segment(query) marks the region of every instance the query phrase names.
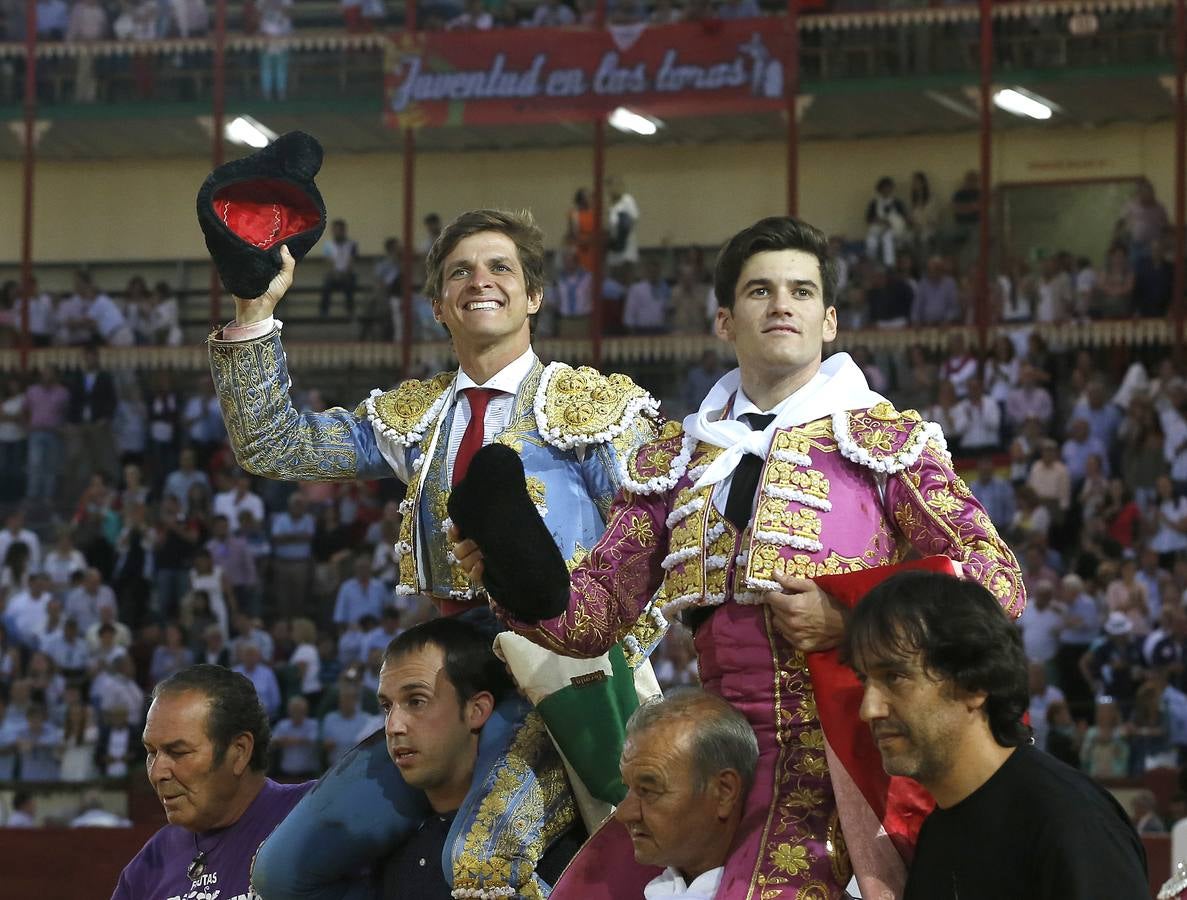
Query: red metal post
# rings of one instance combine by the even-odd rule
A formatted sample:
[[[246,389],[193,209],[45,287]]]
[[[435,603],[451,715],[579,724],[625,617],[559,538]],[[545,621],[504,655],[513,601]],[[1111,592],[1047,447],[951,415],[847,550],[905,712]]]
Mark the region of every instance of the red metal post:
[[[990,223],[992,110],[993,41],[991,0],[979,0],[980,26],[980,201],[978,237],[979,246],[975,290],[975,321],[978,345],[984,348],[988,346],[989,312]]]
[[[21,249],[21,275],[23,303],[20,327],[20,369],[27,372],[29,360],[29,309],[32,298],[33,283],[32,260],[32,229],[34,174],[36,159],[34,144],[37,101],[36,88],[36,49],[37,23],[36,0],[26,0],[25,17],[25,54],[23,191]]]
[[[214,46],[212,93],[212,159],[213,167],[219,167],[224,161],[225,80],[226,32],[226,19],[227,9],[226,0],[216,0],[215,11]],[[210,324],[213,329],[221,324],[221,306],[222,286],[216,269],[212,264],[210,268]]]
[[[788,121],[787,126],[787,205],[788,215],[795,217],[798,213],[798,159],[799,125],[797,112],[800,72],[798,19],[800,0],[788,0],[787,10],[788,50],[785,66],[785,85]]]
[[[599,112],[593,120],[593,178],[591,202],[594,225],[593,234],[593,261],[591,301],[591,318],[592,364],[597,369],[601,366],[603,327],[603,291],[605,276],[605,241],[604,225],[605,211],[604,194],[606,113]],[[595,16],[595,28],[604,28],[606,22],[607,0],[597,0]]]
[[[415,134],[411,128],[405,128],[403,152],[403,254],[401,288],[402,298],[401,379],[411,378],[411,368],[413,329],[413,279],[415,263],[414,250],[414,210],[415,196],[414,183],[415,161]],[[409,4],[409,15],[415,16],[413,4]]]
[[[1175,345],[1181,345],[1184,338],[1184,320],[1185,316],[1184,293],[1187,280],[1187,261],[1184,256],[1187,251],[1187,148],[1187,107],[1185,107],[1184,80],[1187,75],[1187,13],[1185,9],[1185,0],[1177,0],[1175,44],[1176,70],[1174,98],[1175,105],[1176,153],[1175,182],[1175,215],[1176,227],[1174,241],[1173,315],[1175,324]]]

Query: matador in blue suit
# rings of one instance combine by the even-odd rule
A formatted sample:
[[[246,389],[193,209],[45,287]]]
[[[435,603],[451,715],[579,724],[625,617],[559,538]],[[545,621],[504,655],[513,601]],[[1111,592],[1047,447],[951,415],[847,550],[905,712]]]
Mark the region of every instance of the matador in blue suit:
[[[283,480],[347,481],[395,476],[408,485],[397,552],[400,592],[429,594],[444,614],[487,615],[486,597],[476,593],[450,551],[447,500],[477,447],[497,441],[513,448],[522,457],[530,494],[550,534],[572,569],[601,537],[610,503],[620,488],[622,461],[656,434],[657,403],[627,377],[540,361],[530,346],[530,318],[541,306],[544,281],[543,238],[529,216],[480,209],[463,214],[446,228],[428,255],[426,287],[437,320],[449,331],[460,369],[373,393],[358,408],[301,414],[292,406],[280,322],[271,314],[292,281],[292,256],[264,295],[254,300],[236,299],[236,321],[209,337],[210,364],[227,429],[240,466],[256,475]],[[518,698],[502,705],[484,728],[473,783],[442,848],[442,869],[455,897],[546,897],[551,889],[534,871],[542,854],[577,818],[559,755],[526,702]],[[358,900],[375,896],[373,884],[356,876],[382,859],[416,827],[427,811],[422,793],[403,781],[378,735],[358,746],[333,768],[266,842],[256,861],[253,886],[267,900]],[[663,634],[663,618],[648,610],[621,644],[627,664],[638,667]]]

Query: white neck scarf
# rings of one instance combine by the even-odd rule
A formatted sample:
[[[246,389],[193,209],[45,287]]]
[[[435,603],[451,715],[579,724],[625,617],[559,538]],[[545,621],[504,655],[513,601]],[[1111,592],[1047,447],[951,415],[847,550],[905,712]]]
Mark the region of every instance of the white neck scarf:
[[[730,476],[744,455],[750,453],[765,459],[776,431],[803,424],[843,410],[866,409],[886,400],[869,388],[863,373],[847,353],[836,353],[823,362],[815,376],[788,398],[774,420],[762,431],[753,430],[743,421],[718,418],[741,387],[741,369],[735,369],[723,376],[709,392],[698,412],[685,418],[683,423],[684,431],[697,441],[702,441],[724,450],[699,478],[693,487],[700,489],[717,483]]]

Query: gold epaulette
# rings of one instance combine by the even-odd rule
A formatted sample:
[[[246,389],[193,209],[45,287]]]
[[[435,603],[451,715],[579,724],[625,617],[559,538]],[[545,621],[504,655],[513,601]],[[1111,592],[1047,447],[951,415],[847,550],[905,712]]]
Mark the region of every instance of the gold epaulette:
[[[590,367],[573,368],[563,363],[553,362],[545,368],[533,403],[538,430],[543,439],[554,447],[565,450],[609,442],[630,427],[639,415],[658,417],[658,403],[649,393],[626,376],[619,374],[605,375]]]
[[[890,402],[881,402],[867,409],[837,412],[833,417],[834,435],[842,455],[851,461],[884,474],[897,474],[916,462],[929,442],[940,452],[947,455],[947,448],[942,429],[935,423],[924,421],[917,411],[911,410],[898,411]]]
[[[376,389],[360,407],[357,414],[365,416],[371,423],[377,433],[402,446],[408,446],[420,442],[440,411],[456,373],[444,371],[425,381],[412,379],[403,382],[394,389],[386,392]]]
[[[692,444],[679,421],[668,421],[663,425],[657,438],[644,444],[626,457],[622,465],[622,482],[625,489],[637,494],[652,494],[671,489],[685,473],[691,456]]]

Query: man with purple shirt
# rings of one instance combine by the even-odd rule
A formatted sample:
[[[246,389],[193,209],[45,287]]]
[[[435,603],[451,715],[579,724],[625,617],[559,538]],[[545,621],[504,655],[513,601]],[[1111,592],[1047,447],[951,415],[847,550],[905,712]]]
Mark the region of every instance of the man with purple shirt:
[[[206,546],[216,566],[220,566],[230,582],[238,608],[257,617],[261,611],[258,572],[245,537],[232,532],[229,519],[224,515],[216,515],[212,521],[212,535]]]
[[[249,873],[257,849],[312,785],[280,785],[265,777],[270,728],[251,681],[220,667],[202,664],[187,668],[160,683],[155,689],[143,735],[149,779],[163,805],[169,824],[154,835],[123,871],[111,900],[165,900],[216,895],[222,900],[246,900],[250,896]]]
[[[69,390],[58,381],[56,370],[49,366],[40,368],[39,380],[26,390],[26,407],[28,411],[27,462],[28,483],[26,497],[30,500],[52,501],[55,495],[56,479],[61,466],[63,447],[61,433],[70,400]]]

